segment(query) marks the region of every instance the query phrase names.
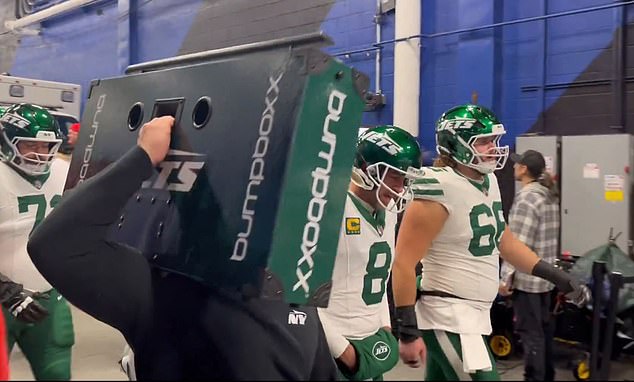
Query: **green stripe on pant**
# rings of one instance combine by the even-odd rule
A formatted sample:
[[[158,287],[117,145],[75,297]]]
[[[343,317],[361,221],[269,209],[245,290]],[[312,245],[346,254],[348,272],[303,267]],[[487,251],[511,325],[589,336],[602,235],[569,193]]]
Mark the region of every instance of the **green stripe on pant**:
[[[488,353],[493,367],[491,371],[478,371],[475,373],[468,374],[463,371],[462,354],[462,349],[460,341],[460,337],[458,334],[439,330],[423,330],[423,339],[427,348],[426,371],[426,380],[450,381],[461,380],[488,381],[498,381],[499,379],[495,364],[495,361],[489,349]],[[488,349],[488,343],[485,336],[481,337]]]

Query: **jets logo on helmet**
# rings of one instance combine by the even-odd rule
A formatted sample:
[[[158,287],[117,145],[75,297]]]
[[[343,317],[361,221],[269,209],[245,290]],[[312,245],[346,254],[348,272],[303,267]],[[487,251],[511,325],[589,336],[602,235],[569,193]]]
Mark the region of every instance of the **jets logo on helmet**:
[[[30,104],[22,103],[8,107],[0,119],[0,158],[18,170],[23,175],[38,177],[49,173],[51,163],[62,141],[61,134],[57,121],[45,108]]]
[[[1,122],[7,123],[23,129],[27,128],[29,126],[30,122],[27,120],[18,115],[12,114],[4,114],[0,119]]]
[[[457,119],[453,120],[446,120],[439,124],[437,131],[444,130],[468,129],[470,129],[477,121],[473,119]]]
[[[397,212],[402,211],[407,203],[413,196],[410,186],[414,179],[420,175],[420,169],[422,162],[422,156],[420,147],[415,137],[399,127],[385,125],[368,130],[359,137],[352,175],[352,182],[366,190],[375,190],[378,203],[384,208]],[[404,176],[404,182],[402,192],[393,189],[384,182],[389,170],[394,171]],[[381,187],[389,191],[394,202],[386,206],[379,196]]]
[[[436,125],[437,152],[448,156],[456,162],[472,168],[482,173],[490,173],[496,170],[503,168],[508,157],[509,150],[508,146],[500,146],[500,139],[506,132],[504,126],[492,112],[481,106],[468,104],[455,107],[443,113]],[[494,145],[486,152],[478,152],[475,146],[479,141],[488,139]]]
[[[370,131],[366,133],[364,138],[368,141],[373,142],[391,155],[395,155],[403,151],[402,147],[388,136],[379,132],[374,131]]]

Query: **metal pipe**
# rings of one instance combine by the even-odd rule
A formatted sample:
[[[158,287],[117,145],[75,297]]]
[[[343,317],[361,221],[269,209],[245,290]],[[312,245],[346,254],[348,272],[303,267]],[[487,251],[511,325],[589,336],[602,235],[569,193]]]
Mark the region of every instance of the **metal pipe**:
[[[539,74],[540,78],[541,89],[539,91],[540,113],[544,112],[546,105],[546,78],[547,74],[548,34],[548,21],[543,19],[542,31],[543,35],[542,48],[539,53],[540,57],[541,65]],[[546,132],[546,118],[538,118],[539,123],[538,130],[545,134]],[[548,0],[543,0],[542,4],[543,8],[543,15],[547,15],[548,9]]]
[[[135,17],[131,12],[133,5],[129,0],[118,0],[118,12],[120,20],[118,24],[118,29],[117,50],[118,56],[117,60],[119,73],[123,72],[132,62],[131,57],[132,52],[131,39],[133,38],[132,27],[132,18]],[[127,15],[127,17],[120,17],[123,15]]]
[[[380,46],[394,43],[407,41],[411,39],[420,38],[425,36],[421,34],[416,34],[418,35],[413,35],[406,37],[397,38],[380,42],[373,44],[376,46]]]
[[[494,110],[502,110],[502,103],[503,85],[504,81],[503,76],[503,68],[504,64],[503,53],[504,29],[500,28],[493,30],[493,49],[492,53],[493,57],[492,74],[492,91],[490,105]],[[493,3],[493,21],[496,22],[503,20],[505,2],[499,0],[495,0]],[[472,97],[474,91],[472,89]]]
[[[625,84],[624,80],[625,72],[625,37],[626,19],[625,14],[626,8],[618,8],[614,10],[614,20],[617,25],[612,52],[613,59],[612,74],[612,89],[611,93],[612,101],[612,105],[611,128],[624,131],[625,127]]]
[[[381,51],[379,48],[375,53],[375,94],[382,94],[381,85]],[[381,24],[382,20],[381,5],[381,0],[376,0],[376,13],[374,18],[375,24],[375,36],[377,45],[381,40],[382,36],[381,31],[382,27]]]
[[[612,79],[595,79],[593,80],[582,80],[573,82],[569,82],[546,84],[542,87],[546,90],[562,89],[582,87],[591,86],[607,86],[612,83]],[[521,92],[531,92],[536,91],[542,88],[541,86],[537,85],[529,85],[520,87]],[[624,83],[630,83],[634,82],[634,76],[628,76],[623,78]]]
[[[6,29],[13,31],[27,26],[67,12],[69,12],[89,4],[100,0],[67,0],[67,1],[54,5],[50,7],[29,15],[16,20],[7,20],[4,24]]]
[[[364,52],[374,50],[381,46],[410,40],[411,39],[419,39],[432,38],[482,30],[536,21],[585,13],[592,12],[619,7],[623,7],[634,4],[634,0],[628,1],[574,10],[520,19],[497,23],[490,24],[477,27],[460,29],[446,32],[442,32],[431,34],[416,34],[405,37],[397,38],[374,43],[372,47],[336,53],[332,55],[339,56]]]
[[[605,262],[594,261],[592,268],[592,303],[593,307],[592,330],[591,344],[590,361],[590,379],[594,381],[599,380],[598,369],[599,347],[600,325],[601,316],[600,313],[602,305],[603,286],[603,282],[606,270],[606,266]]]
[[[368,52],[383,49],[380,47],[370,47],[372,48],[367,48],[351,50],[335,53],[334,52],[333,56],[344,56],[353,54],[360,53]]]
[[[602,360],[600,374],[600,380],[609,381],[610,365],[610,361],[612,353],[612,349],[618,303],[619,292],[623,285],[623,277],[621,273],[616,272],[612,272],[608,278],[610,282],[610,294],[606,321],[604,333],[604,344],[601,356]]]
[[[129,66],[125,72],[126,74],[157,70],[175,66],[207,61],[221,57],[234,54],[238,54],[291,45],[295,46],[319,44],[331,44],[332,40],[327,35],[320,31],[318,32],[252,43],[211,50],[162,59],[137,64]]]
[[[634,0],[623,2],[585,8],[569,11],[560,12],[551,14],[526,18],[491,24],[478,27],[468,28],[451,31],[432,34],[421,34],[420,36],[424,38],[432,38],[468,32],[470,32],[499,27],[529,22],[573,15],[620,7],[634,4]],[[410,36],[410,38],[416,37],[418,36]]]
[[[634,0],[586,8],[543,15],[502,22],[485,25],[477,27],[466,28],[450,31],[431,34],[416,34],[405,37],[397,38],[383,41],[373,44],[375,46],[379,46],[396,43],[418,38],[433,38],[451,35],[488,29],[536,21],[585,13],[626,6],[634,4]]]

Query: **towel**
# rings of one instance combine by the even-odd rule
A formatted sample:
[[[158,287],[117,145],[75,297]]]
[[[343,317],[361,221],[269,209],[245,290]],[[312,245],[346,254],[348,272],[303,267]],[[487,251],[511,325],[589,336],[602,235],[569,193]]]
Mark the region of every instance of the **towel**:
[[[463,367],[465,373],[474,373],[479,370],[486,371],[492,370],[492,365],[487,348],[482,336],[478,334],[460,334],[460,338],[462,351]]]

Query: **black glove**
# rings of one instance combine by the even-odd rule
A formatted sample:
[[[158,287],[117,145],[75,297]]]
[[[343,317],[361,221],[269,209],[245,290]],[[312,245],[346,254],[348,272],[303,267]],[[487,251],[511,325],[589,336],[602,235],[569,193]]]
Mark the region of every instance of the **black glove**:
[[[12,281],[0,273],[0,303],[17,319],[26,323],[36,323],[41,321],[48,316],[48,310],[41,305],[36,299],[39,298],[49,299],[48,294],[32,293],[23,289],[23,286]]]
[[[580,307],[583,306],[589,302],[591,295],[588,288],[584,285],[580,284],[576,279],[574,279],[567,273],[542,260],[540,260],[535,266],[532,271],[532,275],[539,277],[554,283],[560,292],[563,293],[567,300]]]
[[[2,305],[9,310],[12,315],[20,321],[27,323],[38,323],[47,317],[49,313],[47,309],[42,306],[35,298],[48,298],[48,295],[36,293],[31,293],[23,289],[22,291]]]

